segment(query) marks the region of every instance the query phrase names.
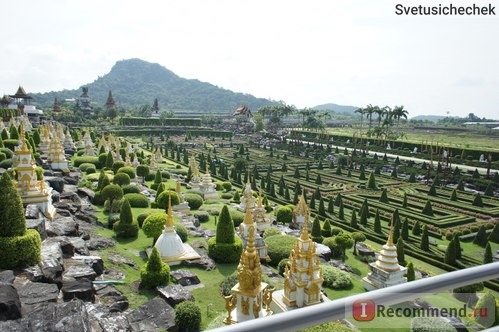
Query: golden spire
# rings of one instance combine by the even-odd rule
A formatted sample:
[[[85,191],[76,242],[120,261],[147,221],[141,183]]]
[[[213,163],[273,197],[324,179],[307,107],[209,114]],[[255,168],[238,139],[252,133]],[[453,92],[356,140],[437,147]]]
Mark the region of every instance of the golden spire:
[[[181,188],[180,181],[181,180],[177,179],[176,184],[176,192],[179,196],[181,193]]]
[[[168,196],[168,205],[167,216],[166,227],[171,228],[173,228],[174,225],[173,224],[172,205],[171,207],[171,192]]]
[[[247,184],[251,185],[250,177],[249,166],[247,168]]]
[[[253,217],[250,206],[251,205],[247,204],[244,218],[243,223],[249,226],[253,226],[254,222],[253,221]],[[251,193],[246,193],[246,200],[248,203],[251,197]]]
[[[262,208],[263,206],[261,191],[260,189],[259,193],[257,206],[258,208]]]
[[[22,142],[21,152],[26,152],[30,151],[27,145],[26,137],[25,136],[24,126],[21,122],[20,127],[20,138]]]
[[[392,216],[390,224],[390,229],[388,239],[386,245],[391,246],[393,246],[394,245],[393,240],[394,234],[394,230],[395,216],[393,213]]]
[[[305,241],[309,240],[308,225],[310,210],[308,206],[305,201],[303,191],[302,194],[297,205],[294,212],[305,217],[304,218],[300,239]]]
[[[237,275],[239,283],[239,289],[240,291],[252,293],[261,286],[262,272],[259,255],[255,248],[255,229],[253,225],[249,226],[249,231],[246,248],[241,257],[240,262],[237,269]]]

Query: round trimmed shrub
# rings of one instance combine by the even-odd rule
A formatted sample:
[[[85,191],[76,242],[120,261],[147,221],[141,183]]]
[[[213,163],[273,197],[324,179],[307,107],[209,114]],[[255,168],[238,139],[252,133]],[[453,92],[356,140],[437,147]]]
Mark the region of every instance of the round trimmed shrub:
[[[234,209],[230,209],[230,215],[232,219],[235,228],[236,227],[237,227],[243,222],[244,218],[244,213],[238,210]]]
[[[278,263],[283,259],[288,258],[296,240],[296,237],[288,235],[275,235],[269,237],[265,239],[265,243],[267,244],[268,248],[268,254],[271,260],[269,264],[277,268]]]
[[[73,159],[73,165],[74,167],[78,167],[82,164],[86,163],[90,163],[96,166],[96,167],[100,166],[98,157],[92,156],[78,156]]]
[[[120,200],[123,196],[123,191],[121,187],[117,185],[113,184],[112,184],[105,186],[101,191],[102,198],[105,200],[109,200],[108,209],[109,207],[111,208],[111,212],[115,211],[115,209],[114,202]]]
[[[9,237],[0,237],[0,251],[3,255],[0,255],[0,269],[9,269],[14,267],[27,266],[31,266],[39,262],[41,253],[41,239],[39,233],[33,229],[27,229],[24,235]]]
[[[155,174],[153,173],[148,173],[144,178],[145,181],[153,181],[155,177]]]
[[[140,229],[141,228],[142,228],[144,222],[146,218],[150,216],[153,213],[149,212],[146,212],[139,214],[136,219]]]
[[[113,229],[114,224],[120,221],[120,215],[117,213],[113,213],[108,216],[108,227],[109,229]]]
[[[94,166],[90,166],[92,167],[88,167],[85,172],[88,176],[88,174],[92,174],[96,173],[96,167]]]
[[[170,267],[165,263],[161,259],[160,255],[156,247],[153,247],[151,254],[146,264],[143,265],[140,271],[141,279],[141,286],[150,289],[159,286],[167,285],[169,282]]]
[[[6,154],[1,152],[0,153],[0,161],[6,160],[7,158]]]
[[[222,199],[229,199],[229,200],[233,198],[233,194],[229,192],[224,192],[226,193],[222,193],[221,196]]]
[[[140,193],[140,190],[138,186],[130,184],[126,185],[123,185],[122,187],[124,194],[137,193],[137,194]],[[120,173],[123,174],[125,173]]]
[[[186,227],[181,223],[177,222],[174,222],[175,231],[182,241],[182,242],[186,242],[188,239],[188,231]]]
[[[184,196],[186,202],[187,201],[189,205],[189,206],[192,210],[196,210],[200,208],[198,207],[201,207],[203,203],[203,199],[202,196],[195,194],[191,194],[193,193],[189,194],[185,194]]]
[[[345,289],[351,287],[352,283],[350,275],[346,272],[341,270],[338,268],[328,265],[321,265],[324,280],[323,285],[330,288],[335,289]]]
[[[124,173],[129,175],[130,179],[134,179],[136,176],[136,175],[135,171],[133,167],[123,166],[125,167],[120,167],[116,173],[118,174],[120,173]]]
[[[15,149],[16,146],[17,148],[19,141],[16,139],[8,139],[3,141],[5,147],[10,149],[14,151]]]
[[[117,173],[114,177],[112,182],[115,184],[122,186],[131,184],[130,183],[130,178],[128,174],[126,173]]]
[[[213,237],[208,240],[208,255],[218,263],[234,263],[238,262],[242,253],[243,249],[243,245],[242,240],[238,237],[234,237],[234,243],[216,243],[216,237]]]
[[[209,221],[210,214],[206,211],[194,211],[193,213],[194,217],[196,217],[200,223],[203,223]]]
[[[196,332],[200,331],[201,321],[201,317],[202,317],[200,308],[194,302],[190,301],[185,301],[175,306],[175,322],[177,327],[179,331],[192,332]]]
[[[88,168],[93,168],[95,171],[95,166],[94,164],[85,162],[85,163],[80,164],[78,167],[78,169],[82,172],[86,172]]]
[[[165,209],[165,211],[168,207],[169,196],[171,196],[171,205],[178,205],[180,201],[178,196],[176,192],[171,190],[165,190],[159,194],[156,201],[158,208]]]
[[[263,233],[263,238],[265,239],[272,236],[277,235],[282,235],[281,231],[276,227],[269,227],[265,229]]]
[[[276,222],[279,223],[285,224],[289,224],[292,222],[293,216],[293,209],[288,206],[282,206],[278,207],[275,213],[276,215]]]
[[[114,174],[116,174],[120,168],[125,167],[125,163],[123,161],[119,160],[115,162],[114,162],[112,166],[112,170]]]
[[[139,193],[130,193],[124,195],[124,198],[128,199],[129,202],[131,207],[141,208],[145,208],[149,207],[149,202],[148,198],[144,195]]]
[[[331,252],[331,257],[337,259],[342,257],[342,252],[341,248],[335,243],[334,236],[332,237],[328,237],[323,240],[322,244],[325,245],[330,248]]]
[[[146,217],[143,219],[142,229],[144,233],[147,237],[153,238],[153,242],[154,244],[161,234],[163,230],[167,220],[165,213],[157,212],[159,213],[152,213],[145,216],[145,213],[138,216]]]
[[[203,197],[203,193],[201,191],[197,190],[189,189],[190,190],[186,190],[185,193],[186,194],[195,194],[199,196]]]

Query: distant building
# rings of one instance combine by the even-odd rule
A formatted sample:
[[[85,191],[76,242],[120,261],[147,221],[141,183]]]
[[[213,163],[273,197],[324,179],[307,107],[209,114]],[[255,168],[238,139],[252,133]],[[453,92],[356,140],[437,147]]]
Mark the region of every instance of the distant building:
[[[236,119],[239,123],[239,121],[244,122],[250,121],[252,118],[252,113],[248,106],[244,105],[239,105],[235,110],[233,113],[233,115]]]
[[[115,108],[116,104],[116,103],[113,97],[112,92],[110,89],[109,91],[106,103],[105,102],[105,106],[107,110]]]
[[[8,108],[15,109],[20,109],[23,114],[27,115],[32,123],[40,123],[40,117],[43,116],[43,111],[38,109],[33,105],[31,105],[31,101],[32,97],[27,94],[22,86],[19,87],[15,94],[8,97],[11,97],[7,99],[5,95],[2,99],[5,103],[8,99],[9,103]]]
[[[77,104],[82,111],[85,115],[93,113],[92,112],[92,108],[90,105],[91,98],[89,97],[88,92],[88,87],[82,87],[82,92],[83,92],[79,99],[78,98]]]
[[[158,118],[159,118],[160,114],[159,113],[160,108],[159,107],[158,99],[156,98],[155,97],[154,102],[152,108],[152,110],[151,117]]]
[[[55,113],[59,113],[61,110],[61,105],[57,98],[55,98],[54,101],[53,108],[53,112]]]

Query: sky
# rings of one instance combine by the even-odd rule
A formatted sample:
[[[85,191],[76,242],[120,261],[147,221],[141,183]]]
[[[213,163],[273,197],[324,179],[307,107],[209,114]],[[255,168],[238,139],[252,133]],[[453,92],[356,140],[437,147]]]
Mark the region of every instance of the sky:
[[[0,94],[13,94],[20,84],[29,93],[76,89],[108,73],[117,60],[136,58],[160,64],[182,77],[197,79],[234,91],[285,102],[300,108],[332,103],[362,107],[368,104],[383,106],[404,105],[410,117],[425,114],[464,116],[473,113],[480,117],[499,118],[499,16],[401,16],[395,14],[395,4],[402,3],[407,6],[447,4],[462,5],[494,5],[496,0],[453,0],[448,2],[427,0],[310,0],[304,1],[286,0],[181,0],[174,1],[82,0],[3,0],[0,24],[0,38],[3,42],[0,54]]]

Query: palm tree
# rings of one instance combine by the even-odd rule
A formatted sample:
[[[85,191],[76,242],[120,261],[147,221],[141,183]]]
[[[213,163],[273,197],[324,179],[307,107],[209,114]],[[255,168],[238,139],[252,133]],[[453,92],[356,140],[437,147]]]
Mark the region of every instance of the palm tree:
[[[308,108],[303,108],[305,109],[300,109],[300,110],[296,112],[301,115],[302,119],[302,125],[301,123],[302,128],[304,128],[305,120],[305,118],[309,116],[311,114],[312,110]]]
[[[404,118],[407,119],[408,111],[404,109],[404,106],[402,105],[400,106],[395,106],[392,111],[393,116],[397,121],[397,133],[399,130],[399,126],[400,118]]]
[[[322,123],[324,124],[324,127],[326,127],[326,121],[327,119],[331,119],[331,114],[327,111],[323,111],[325,112],[321,112],[318,116],[318,118],[320,118]]]
[[[359,113],[361,117],[361,122],[360,126],[362,129],[363,122],[363,118],[365,113],[366,115],[366,112],[364,108],[357,108],[359,109],[355,110],[355,113]]]
[[[371,130],[372,124],[372,115],[376,109],[370,104],[364,108],[364,113],[368,115],[367,116],[369,119],[369,131]]]

